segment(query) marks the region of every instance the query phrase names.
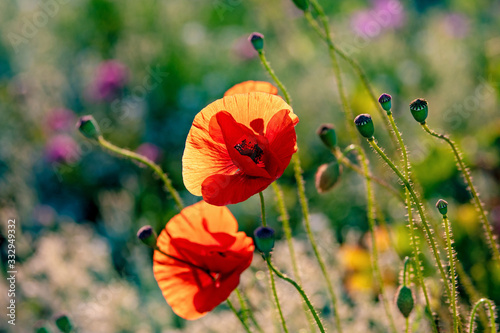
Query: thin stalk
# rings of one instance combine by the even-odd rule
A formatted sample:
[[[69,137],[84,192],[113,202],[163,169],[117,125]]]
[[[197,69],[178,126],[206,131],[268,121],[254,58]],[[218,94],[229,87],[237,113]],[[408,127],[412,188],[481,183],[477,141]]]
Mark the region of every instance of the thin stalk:
[[[378,252],[375,234],[375,216],[374,203],[373,188],[370,179],[366,177],[366,184],[367,206],[368,213],[367,215],[369,228],[370,230],[372,245],[372,249],[371,253],[372,257],[372,263],[376,280],[377,278],[380,290],[380,296],[384,305],[384,308],[392,331],[396,333],[397,331],[388,301],[385,295],[385,289],[379,265],[378,256]],[[365,176],[369,174],[369,169],[366,155],[362,149],[358,148],[358,152]]]
[[[165,172],[161,169],[161,167],[146,157],[126,149],[118,147],[106,140],[100,135],[97,142],[103,147],[113,152],[126,158],[134,160],[142,163],[146,165],[152,169],[160,178],[163,182],[166,188],[171,195],[179,209],[181,211],[184,207],[183,203],[178,193],[173,186],[170,179]]]
[[[272,185],[276,198],[281,218],[283,229],[289,250],[290,255],[290,259],[292,263],[292,267],[295,279],[299,284],[302,284],[299,271],[294,247],[292,239],[292,230],[291,230],[289,217],[286,208],[283,193],[280,187],[277,182],[273,182]],[[303,307],[306,314],[307,320],[310,326],[311,333],[315,330],[312,322],[313,319],[310,314],[304,302]]]
[[[430,303],[428,293],[422,275],[422,265],[420,259],[420,250],[415,236],[411,197],[409,189],[405,187],[405,192],[408,220],[409,222],[410,236],[414,258],[416,264],[417,278],[422,288],[427,307],[431,311]],[[390,124],[399,144],[403,161],[403,166],[405,174],[405,179],[409,184],[411,180],[411,165],[408,158],[408,154],[400,132],[395,122],[391,111],[388,111],[387,114]],[[437,332],[437,328],[434,320],[431,317],[431,324],[435,332]]]
[[[229,299],[226,300],[229,307],[232,311],[237,317],[242,324],[245,329],[246,332],[248,333],[252,333],[249,327],[245,321],[240,315],[232,303]]]
[[[475,304],[471,313],[469,325],[469,333],[473,333],[474,332],[474,328],[475,316],[477,311],[479,307],[482,303],[486,303],[489,311],[491,333],[495,333],[497,332],[496,328],[495,317],[494,307],[495,308],[494,304],[491,300],[484,298],[480,298],[482,299],[478,300],[476,304]]]
[[[454,332],[457,333],[459,332],[459,321],[460,321],[458,312],[457,295],[457,287],[455,269],[455,257],[453,252],[452,241],[452,236],[450,223],[446,215],[443,215],[443,220],[445,231],[447,243],[448,257],[450,269],[450,280],[452,281],[453,287],[451,290],[452,294],[452,298],[450,302],[452,306],[453,316],[453,322]]]
[[[261,192],[259,192],[260,202],[261,206],[262,224],[265,228],[267,226],[266,217],[265,203],[263,193]]]
[[[425,230],[430,247],[433,254],[436,262],[438,266],[439,271],[444,284],[448,299],[452,300],[451,299],[451,292],[447,277],[441,261],[437,247],[434,238],[433,233],[428,223],[425,215],[423,210],[423,206],[418,197],[414,191],[413,188],[403,175],[397,168],[394,164],[380,148],[373,138],[368,139],[369,143],[382,158],[396,174],[404,184],[409,191],[416,208],[417,208],[423,226]]]
[[[258,323],[256,319],[252,310],[251,305],[244,293],[239,291],[238,289],[235,289],[236,294],[239,300],[242,310],[247,311],[250,319],[260,333],[264,333],[261,327]],[[248,307],[247,305],[248,302]]]
[[[307,295],[299,284],[292,279],[282,273],[274,267],[271,261],[270,257],[265,258],[269,268],[280,278],[284,280],[293,285],[302,297],[313,316],[319,329],[322,333],[326,332],[316,311],[310,301]]]
[[[300,161],[297,153],[292,156],[292,161],[294,168],[294,174],[297,184],[299,200],[302,210],[306,232],[323,275],[326,282],[328,291],[332,300],[332,304],[337,330],[341,333],[342,331],[337,305],[338,301],[329,277],[323,260],[320,254],[313,234],[310,225],[310,220],[309,211],[302,172]],[[262,64],[274,81],[282,91],[286,102],[291,105],[290,96],[284,86],[275,74],[265,56],[263,51],[259,51],[258,53]]]
[[[270,263],[268,260],[267,263],[269,270],[269,274],[271,286],[276,306],[279,314],[283,329],[285,333],[289,333],[287,328],[285,319],[283,315],[278,296],[272,268],[270,267]]]
[[[453,152],[459,168],[461,171],[468,185],[470,191],[473,197],[473,201],[476,208],[480,214],[483,227],[485,231],[487,240],[490,246],[492,253],[494,259],[500,264],[500,253],[499,246],[493,234],[492,227],[488,220],[484,209],[480,200],[476,189],[474,185],[469,171],[462,159],[461,154],[456,144],[446,135],[437,133],[429,128],[425,122],[421,123],[422,127],[427,133],[448,143],[451,148]]]
[[[406,317],[405,320],[405,333],[409,333],[409,317]]]

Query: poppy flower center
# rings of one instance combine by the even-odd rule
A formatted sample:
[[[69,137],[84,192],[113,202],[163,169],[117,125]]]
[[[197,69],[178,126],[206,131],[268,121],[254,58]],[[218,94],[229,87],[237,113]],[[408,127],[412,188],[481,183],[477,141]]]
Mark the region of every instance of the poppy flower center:
[[[263,160],[262,162],[263,153],[264,153],[257,143],[255,143],[248,139],[244,139],[234,146],[234,147],[241,155],[250,157],[254,163],[260,166],[263,166]]]

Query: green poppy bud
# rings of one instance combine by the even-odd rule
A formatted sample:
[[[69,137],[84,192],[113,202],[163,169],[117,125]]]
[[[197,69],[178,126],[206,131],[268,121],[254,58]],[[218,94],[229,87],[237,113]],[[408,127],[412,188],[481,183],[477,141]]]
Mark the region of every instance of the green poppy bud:
[[[337,137],[336,132],[333,125],[331,124],[323,124],[318,128],[317,133],[318,135],[325,145],[325,146],[331,150],[337,147]]]
[[[370,115],[368,114],[361,114],[356,117],[354,121],[358,130],[363,137],[370,139],[373,137],[374,131],[374,127],[372,119]]]
[[[257,228],[254,232],[255,243],[257,248],[264,256],[268,257],[273,249],[275,240],[274,235],[275,233],[273,229],[268,227],[262,227],[262,226]]]
[[[413,309],[414,305],[414,302],[412,290],[408,287],[406,286],[401,286],[398,291],[397,294],[396,303],[398,308],[402,314],[407,319]]]
[[[99,127],[96,121],[92,115],[87,115],[80,118],[77,124],[77,127],[82,134],[86,137],[90,139],[97,140],[101,136],[101,132]]]
[[[385,93],[381,95],[380,96],[378,100],[382,107],[385,111],[389,112],[391,111],[392,103],[392,99],[391,95]]]
[[[409,106],[410,106],[410,110],[413,116],[416,121],[421,123],[424,124],[428,115],[428,104],[426,100],[421,98],[419,98],[412,101]]]
[[[35,333],[50,333],[50,331],[44,326],[37,326],[39,327],[35,327]]]
[[[442,199],[439,199],[436,204],[436,207],[442,215],[446,215],[447,214],[447,210],[448,202]]]
[[[255,50],[259,52],[263,50],[264,44],[264,35],[263,35],[260,33],[255,32],[251,34],[248,39],[251,43],[253,46]]]
[[[316,173],[315,180],[315,185],[318,192],[322,193],[326,192],[330,190],[337,184],[340,177],[342,173],[342,166],[338,162],[336,158],[335,160],[327,164],[324,164],[319,167]]]
[[[137,233],[137,238],[143,242],[146,245],[152,248],[156,247],[157,238],[157,234],[156,233],[151,226],[150,227],[149,225],[141,227]]]
[[[55,321],[56,325],[61,332],[66,333],[70,333],[72,330],[72,325],[67,315],[63,314],[59,314],[55,319]]]
[[[309,1],[307,0],[292,0],[296,7],[303,11],[305,11],[307,10],[309,5]]]

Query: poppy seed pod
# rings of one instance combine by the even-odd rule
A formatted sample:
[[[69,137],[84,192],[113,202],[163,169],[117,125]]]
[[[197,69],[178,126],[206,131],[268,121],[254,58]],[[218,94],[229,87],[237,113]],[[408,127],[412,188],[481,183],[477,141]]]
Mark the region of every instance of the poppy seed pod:
[[[374,131],[374,127],[372,119],[370,115],[368,114],[361,114],[356,117],[354,121],[357,128],[361,135],[366,138],[370,139],[373,137]]]
[[[35,333],[50,333],[50,331],[44,326],[36,326],[35,329]]]
[[[262,33],[255,32],[251,34],[248,39],[251,43],[256,51],[261,52],[264,46],[264,35],[260,34]]]
[[[137,233],[137,238],[143,242],[146,245],[150,247],[155,248],[157,240],[157,235],[156,233],[151,226],[148,225],[146,226],[141,227]]]
[[[402,314],[407,319],[413,309],[414,305],[414,302],[412,290],[408,287],[406,286],[401,286],[398,291],[397,294],[396,303],[398,308]]]
[[[275,240],[274,235],[275,233],[273,229],[268,227],[264,227],[260,226],[254,231],[255,243],[258,250],[263,253],[263,255],[267,257],[273,249]]]
[[[338,162],[336,158],[335,160],[327,164],[324,164],[319,167],[316,173],[315,180],[315,185],[318,193],[324,193],[330,190],[337,184],[340,177],[342,173],[342,166]]]
[[[72,330],[72,325],[67,315],[63,314],[59,314],[55,319],[56,326],[57,326],[60,331],[66,333],[70,333]]]
[[[379,97],[379,99],[378,100],[382,107],[385,111],[389,112],[391,111],[392,103],[392,99],[391,95],[384,93]]]
[[[325,145],[325,146],[331,150],[337,147],[337,136],[333,124],[323,124],[318,128],[317,133],[318,135]]]
[[[447,214],[447,210],[448,202],[442,199],[439,199],[436,204],[436,207],[442,215],[446,215]]]
[[[409,106],[411,112],[413,116],[416,121],[421,123],[424,124],[428,115],[428,104],[426,100],[421,98],[419,98],[412,101]]]
[[[292,0],[296,7],[303,11],[306,11],[308,9],[309,5],[309,1],[307,0]]]
[[[77,123],[76,127],[77,127],[80,132],[86,137],[90,139],[97,140],[101,136],[101,132],[99,127],[96,121],[92,115],[85,115],[87,116],[82,116]]]

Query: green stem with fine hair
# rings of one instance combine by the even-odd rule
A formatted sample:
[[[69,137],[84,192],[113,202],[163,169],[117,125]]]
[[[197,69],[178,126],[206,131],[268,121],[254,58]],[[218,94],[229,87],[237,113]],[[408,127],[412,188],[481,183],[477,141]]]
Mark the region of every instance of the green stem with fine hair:
[[[446,237],[447,245],[450,274],[450,279],[452,283],[452,287],[451,290],[452,294],[452,298],[450,301],[452,307],[453,317],[453,322],[454,332],[457,333],[459,332],[459,324],[460,320],[458,312],[457,295],[458,293],[457,288],[457,284],[455,270],[455,258],[452,245],[452,235],[450,223],[446,215],[442,215]]]
[[[290,258],[295,279],[301,285],[301,279],[296,258],[295,250],[292,239],[292,231],[288,214],[286,208],[283,193],[280,187],[277,182],[273,182],[272,185],[276,198],[281,219],[283,229],[289,250]],[[313,318],[311,316],[305,303],[303,303],[303,307],[312,333],[314,331],[314,327],[312,322]]]
[[[283,329],[285,333],[288,333],[288,331],[286,323],[280,304],[277,292],[272,268],[270,266],[270,262],[266,260],[269,270],[269,274],[271,286],[276,306],[279,314]]]
[[[471,313],[469,325],[469,333],[473,333],[474,332],[474,328],[475,316],[477,311],[479,307],[482,303],[486,303],[489,311],[491,333],[497,333],[495,319],[494,304],[491,300],[484,298],[482,298],[476,302]]]
[[[242,291],[241,293],[238,289],[234,289],[241,307],[242,317],[246,322],[248,317],[253,323],[259,332],[263,333],[263,331],[256,319],[250,306],[247,306],[247,299],[244,295]]]
[[[388,301],[385,295],[385,289],[379,265],[378,256],[378,252],[375,234],[375,219],[374,200],[372,183],[368,177],[366,179],[367,212],[367,216],[372,245],[372,252],[371,250],[372,261],[375,277],[379,285],[380,291],[380,295],[392,331],[396,333],[397,331]],[[366,155],[362,149],[358,147],[358,152],[365,176],[366,175],[370,174]]]
[[[317,313],[309,299],[307,295],[299,284],[275,268],[272,263],[270,257],[265,258],[269,268],[280,278],[286,281],[294,286],[301,296],[312,314],[317,325],[319,329],[322,333],[326,332]]]
[[[259,192],[260,202],[261,206],[262,224],[265,228],[267,226],[266,217],[265,203],[263,193],[261,192]]]
[[[144,156],[123,148],[118,147],[106,140],[102,136],[98,136],[98,143],[103,147],[113,152],[126,158],[140,162],[146,165],[152,169],[160,178],[163,182],[168,192],[169,192],[176,203],[177,207],[181,210],[185,207],[178,193],[173,186],[171,181],[167,175],[163,171],[160,166],[155,163],[148,158]]]
[[[430,227],[426,217],[423,210],[423,206],[410,183],[406,179],[403,175],[397,168],[394,164],[380,148],[372,137],[368,139],[368,142],[387,164],[396,174],[406,187],[409,191],[416,208],[418,210],[421,221],[427,236],[427,240],[429,244],[439,270],[442,279],[445,285],[445,288],[448,299],[452,300],[451,299],[451,290],[448,281],[447,276],[443,267],[436,244],[434,239],[433,232]]]
[[[474,204],[479,213],[480,213],[481,219],[488,243],[492,252],[493,257],[500,265],[500,253],[499,246],[493,234],[492,227],[489,222],[484,209],[480,200],[476,189],[474,185],[469,171],[462,159],[461,154],[456,144],[446,135],[437,133],[429,128],[425,122],[421,124],[422,128],[429,134],[444,141],[448,143],[452,150],[456,160],[459,168],[463,175],[466,181],[473,199]]]
[[[409,189],[405,187],[406,202],[409,225],[411,242],[412,244],[414,260],[416,264],[416,275],[423,292],[427,307],[431,312],[430,302],[426,286],[422,274],[422,265],[420,259],[420,250],[417,241],[414,228],[415,228],[413,219],[412,204],[411,197]],[[405,179],[409,184],[411,180],[411,165],[408,158],[408,154],[400,132],[395,122],[391,111],[388,111],[387,114],[390,124],[399,144],[403,160],[403,166],[405,173]],[[431,317],[430,321],[434,332],[437,332],[436,322]]]
[[[339,315],[337,307],[338,300],[327,272],[325,264],[319,252],[318,247],[311,229],[309,211],[302,172],[300,161],[297,153],[292,156],[292,161],[294,169],[294,174],[297,184],[299,200],[302,210],[306,232],[323,275],[326,282],[328,291],[332,300],[332,306],[335,318],[335,321],[338,332],[342,333],[342,329]],[[290,97],[285,87],[284,86],[275,74],[265,56],[263,51],[258,51],[259,57],[263,65],[274,81],[278,85],[282,91],[286,102],[290,105],[291,103]]]
[[[236,309],[232,303],[228,298],[226,301],[229,307],[232,311],[237,317],[242,324],[245,329],[246,332],[248,333],[252,333],[249,327],[244,319]]]

